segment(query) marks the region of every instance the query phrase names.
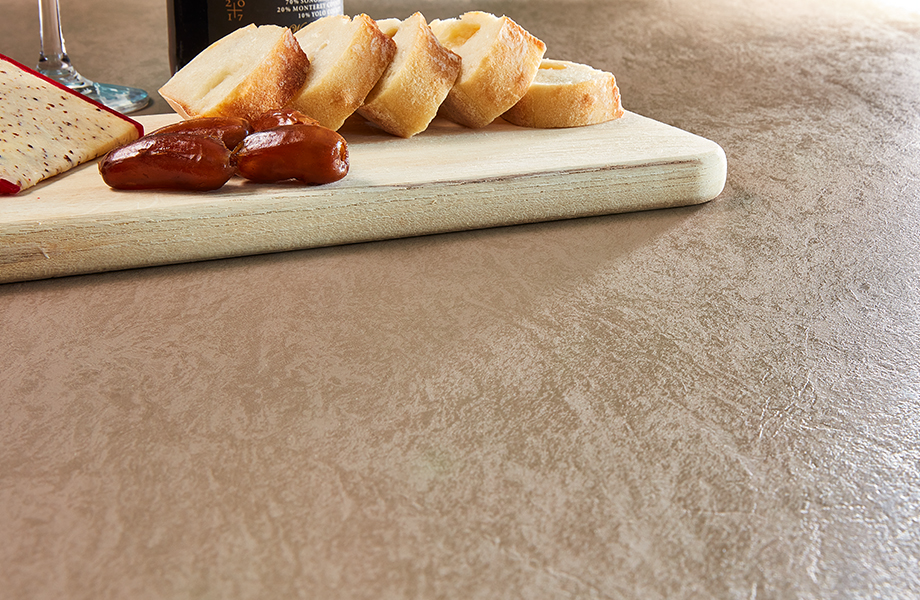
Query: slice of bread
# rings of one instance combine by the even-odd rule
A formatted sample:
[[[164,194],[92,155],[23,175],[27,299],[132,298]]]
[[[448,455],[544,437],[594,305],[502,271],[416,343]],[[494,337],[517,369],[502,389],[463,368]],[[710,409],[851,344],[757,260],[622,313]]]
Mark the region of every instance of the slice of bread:
[[[534,78],[545,50],[545,44],[506,16],[499,17],[480,11],[472,11],[453,19],[431,21],[430,27],[442,45],[459,55],[462,60],[461,73],[441,107],[442,115],[462,125],[475,128],[486,126],[509,109],[525,94]]]
[[[621,117],[624,113],[621,103],[620,94],[613,74],[595,69],[586,65],[565,61],[543,59],[534,81],[525,95],[509,110],[502,115],[504,119],[516,125],[535,128],[557,128],[583,126],[609,121]]]
[[[461,58],[440,44],[421,13],[417,12],[405,20],[389,19],[376,21],[382,32],[393,39],[396,45],[395,57],[357,112],[393,135],[408,138],[426,129],[460,73]]]
[[[284,107],[303,87],[310,62],[289,29],[273,25],[250,25],[239,29],[212,44],[179,71],[159,90],[160,94],[180,116],[186,119],[207,116],[222,116],[252,119],[267,111]]]
[[[382,33],[374,20],[363,14],[351,18],[341,15],[327,16],[311,23],[294,34],[311,63],[305,86],[291,102],[291,107],[317,120],[322,126],[335,130],[339,129],[346,119],[358,109],[392,60],[396,52],[396,45],[391,38]]]

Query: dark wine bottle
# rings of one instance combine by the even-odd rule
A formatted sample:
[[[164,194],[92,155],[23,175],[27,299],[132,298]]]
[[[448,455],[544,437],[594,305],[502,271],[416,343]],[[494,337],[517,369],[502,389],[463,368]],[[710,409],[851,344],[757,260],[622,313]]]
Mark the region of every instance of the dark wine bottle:
[[[329,15],[343,14],[343,0],[167,0],[170,64],[173,74],[189,62],[210,44],[239,28],[253,23],[257,25],[272,24],[290,27],[294,31],[322,17]]]

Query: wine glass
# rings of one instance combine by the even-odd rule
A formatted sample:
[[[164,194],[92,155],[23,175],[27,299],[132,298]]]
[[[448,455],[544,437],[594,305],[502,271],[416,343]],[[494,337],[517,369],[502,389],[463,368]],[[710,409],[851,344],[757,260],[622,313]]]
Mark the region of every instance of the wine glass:
[[[80,75],[73,66],[66,52],[60,22],[59,0],[38,0],[40,25],[41,51],[37,70],[44,75],[87,97],[115,110],[125,114],[140,110],[148,105],[150,101],[149,95],[143,90],[125,86],[93,82]]]

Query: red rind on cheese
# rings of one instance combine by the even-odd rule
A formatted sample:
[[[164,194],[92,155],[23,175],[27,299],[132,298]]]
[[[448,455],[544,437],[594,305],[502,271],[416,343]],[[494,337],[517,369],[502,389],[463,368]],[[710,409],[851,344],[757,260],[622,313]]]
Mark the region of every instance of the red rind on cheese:
[[[11,195],[17,193],[21,190],[21,186],[12,182],[8,181],[4,179],[0,179],[0,195]]]
[[[5,56],[0,53],[0,195],[14,194],[39,182],[104,154],[113,148],[141,137],[145,133],[141,124],[111,109],[91,100]]]
[[[82,100],[88,102],[105,111],[112,114],[133,125],[137,131],[139,137],[144,136],[144,129],[142,124],[109,107],[84,96],[78,93],[57,81],[46,76],[41,73],[23,65],[17,61],[6,56],[0,53],[0,61],[4,61],[10,63],[19,69],[43,80],[47,83],[77,97]]]

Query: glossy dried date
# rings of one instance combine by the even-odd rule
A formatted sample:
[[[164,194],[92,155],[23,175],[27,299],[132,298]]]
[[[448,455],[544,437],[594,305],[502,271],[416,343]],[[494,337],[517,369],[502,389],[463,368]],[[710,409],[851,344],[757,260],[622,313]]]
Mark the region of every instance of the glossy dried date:
[[[253,133],[246,138],[233,153],[231,160],[236,166],[240,175],[252,181],[266,183],[295,179],[310,184],[323,184],[341,180],[347,173],[349,167],[347,145],[344,139],[334,131],[320,126],[301,124],[287,125]]]
[[[149,135],[155,135],[163,133],[185,133],[211,137],[219,140],[231,151],[248,135],[253,131],[249,122],[241,118],[221,117],[200,117],[171,124],[158,129]]]
[[[252,131],[254,132],[266,130],[285,125],[301,124],[314,125],[319,125],[318,121],[294,109],[282,109],[267,112],[261,115],[252,122]]]
[[[131,190],[160,189],[203,191],[218,189],[234,175],[235,171],[230,162],[230,151],[220,142],[213,138],[187,133],[161,133],[148,135],[108,153],[99,164],[99,170],[105,183],[115,189]]]

